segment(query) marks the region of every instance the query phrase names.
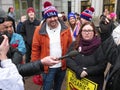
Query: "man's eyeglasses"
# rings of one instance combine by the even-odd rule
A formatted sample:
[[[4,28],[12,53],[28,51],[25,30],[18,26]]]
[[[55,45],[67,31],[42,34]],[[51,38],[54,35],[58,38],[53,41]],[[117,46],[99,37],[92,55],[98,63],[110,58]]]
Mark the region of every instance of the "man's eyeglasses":
[[[0,17],[0,24],[4,22],[6,20],[2,17]]]

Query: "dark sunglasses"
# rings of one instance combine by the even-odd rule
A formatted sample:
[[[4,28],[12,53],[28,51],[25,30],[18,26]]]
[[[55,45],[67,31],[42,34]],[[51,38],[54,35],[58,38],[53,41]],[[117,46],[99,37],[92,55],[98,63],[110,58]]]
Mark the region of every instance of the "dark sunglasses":
[[[5,18],[1,17],[0,18],[0,24],[4,22],[5,20]]]

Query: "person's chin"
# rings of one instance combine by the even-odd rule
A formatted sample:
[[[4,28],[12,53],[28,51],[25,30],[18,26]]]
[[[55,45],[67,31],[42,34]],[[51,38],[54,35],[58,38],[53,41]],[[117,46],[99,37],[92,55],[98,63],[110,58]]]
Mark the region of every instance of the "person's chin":
[[[34,18],[33,14],[32,16],[31,14],[30,18]]]
[[[88,37],[85,37],[87,38],[83,38],[86,40],[92,40]]]

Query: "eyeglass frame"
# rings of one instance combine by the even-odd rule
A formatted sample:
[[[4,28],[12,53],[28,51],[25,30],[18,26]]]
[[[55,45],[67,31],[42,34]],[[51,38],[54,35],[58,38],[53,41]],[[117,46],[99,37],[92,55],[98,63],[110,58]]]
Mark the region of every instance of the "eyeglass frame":
[[[87,33],[85,32],[91,33],[95,31],[93,30],[88,30],[90,29],[86,30],[82,30],[83,33]]]

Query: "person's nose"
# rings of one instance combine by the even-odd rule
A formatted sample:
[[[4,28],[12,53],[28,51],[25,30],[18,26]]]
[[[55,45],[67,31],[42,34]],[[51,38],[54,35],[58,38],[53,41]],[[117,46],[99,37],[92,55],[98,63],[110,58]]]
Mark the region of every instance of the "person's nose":
[[[55,20],[55,18],[53,17],[51,17],[51,20]]]
[[[88,30],[87,32],[86,30],[85,34],[89,34]]]

